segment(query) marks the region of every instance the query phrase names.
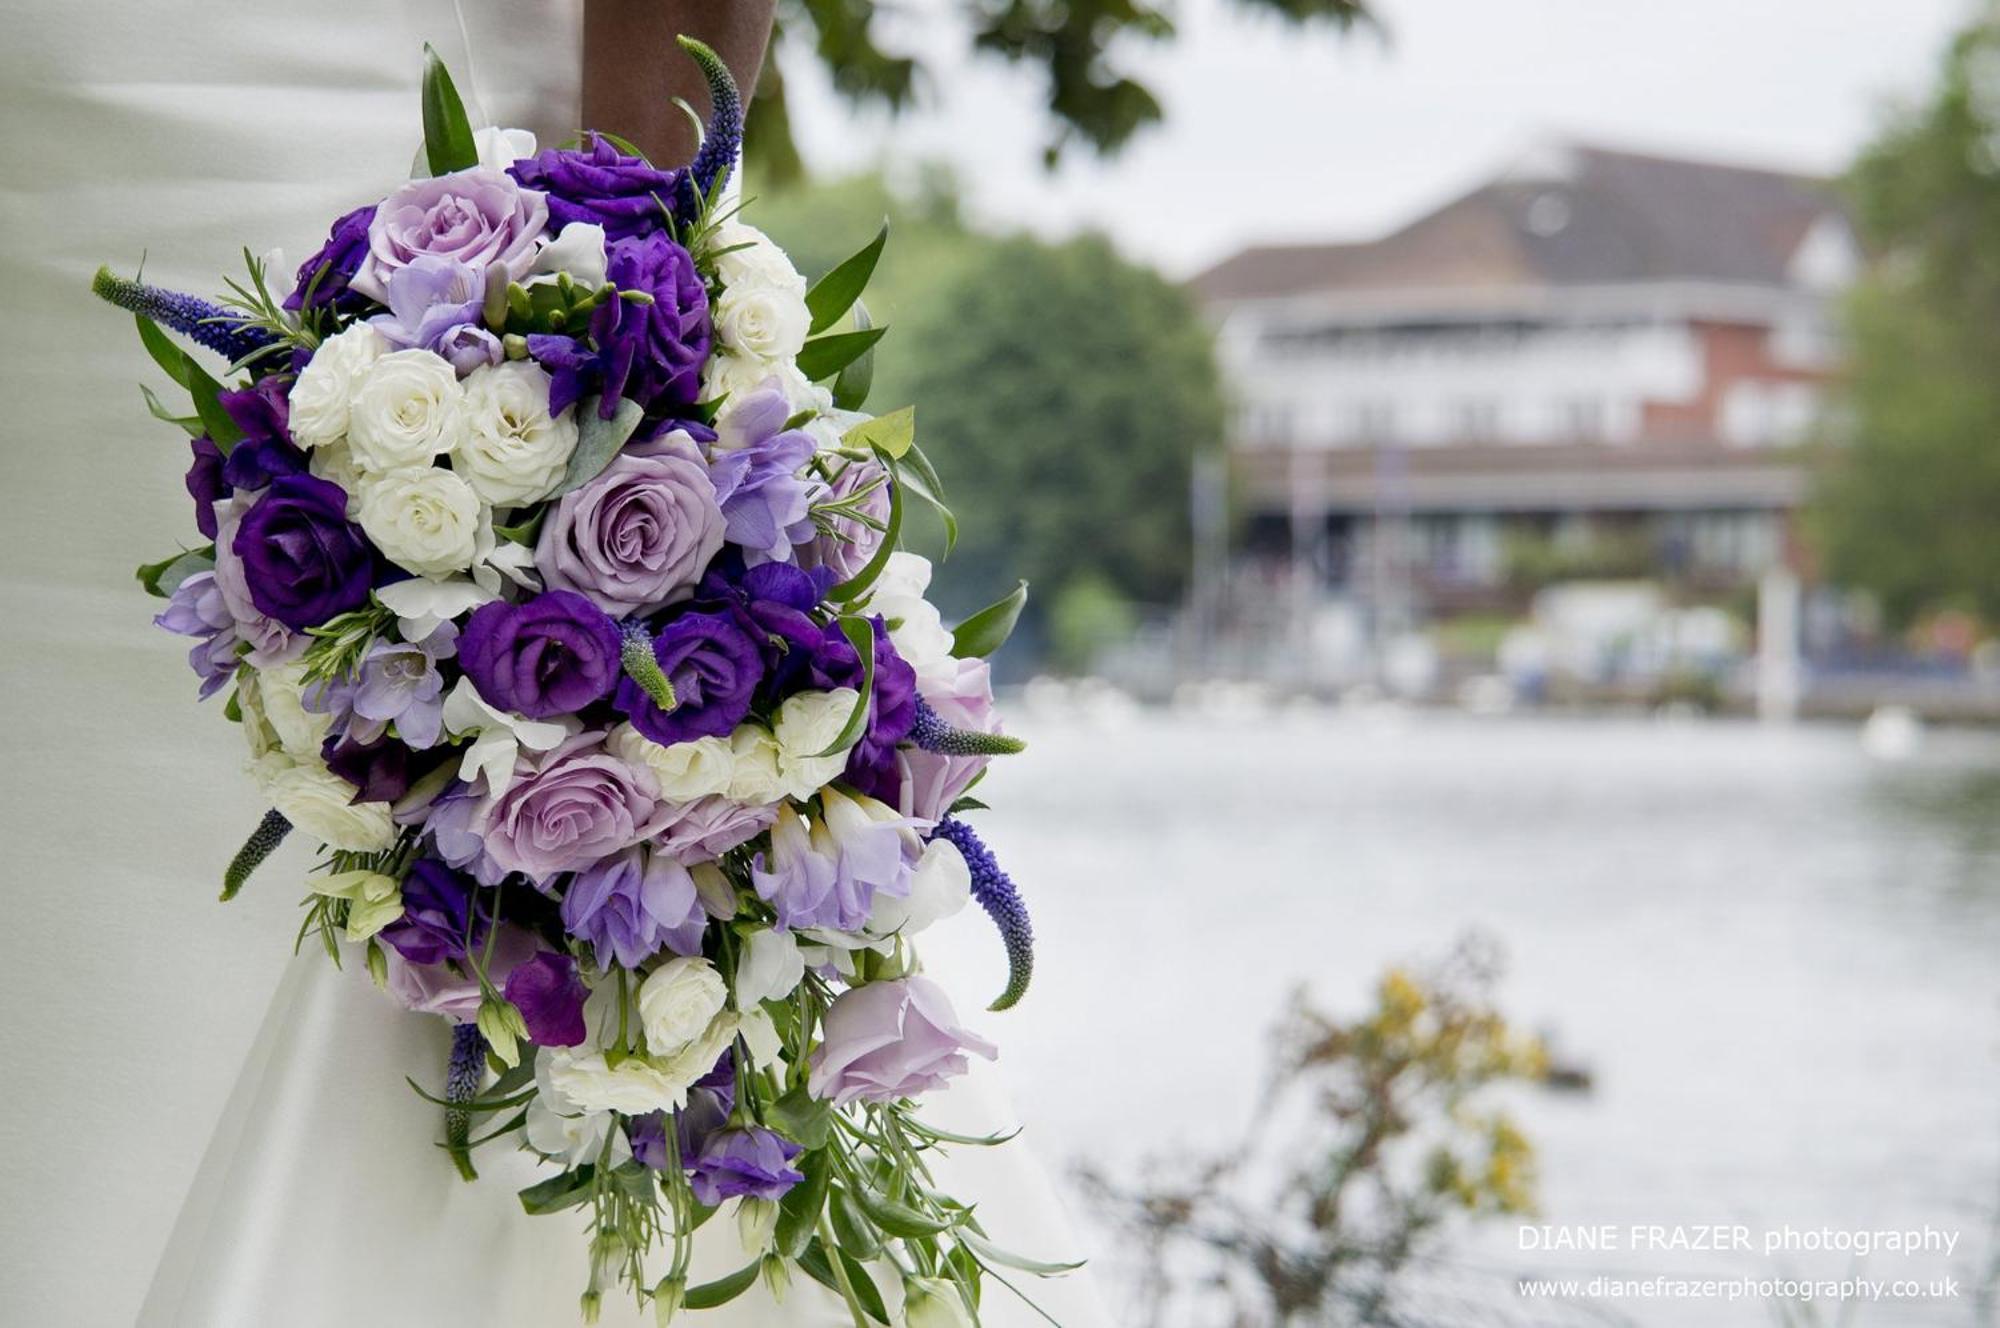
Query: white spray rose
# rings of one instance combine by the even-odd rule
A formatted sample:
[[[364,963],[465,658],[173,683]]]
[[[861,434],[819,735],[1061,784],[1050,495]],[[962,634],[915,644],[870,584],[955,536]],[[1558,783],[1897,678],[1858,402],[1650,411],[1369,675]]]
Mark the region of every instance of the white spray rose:
[[[720,251],[715,261],[718,276],[725,286],[764,287],[790,289],[803,296],[807,283],[783,250],[758,228],[731,217],[716,227],[713,248]]]
[[[958,675],[958,661],[952,656],[953,634],[944,626],[939,610],[924,597],[933,572],[929,560],[917,554],[899,551],[891,554],[869,597],[868,608],[893,625],[888,630],[897,655],[913,668],[921,689],[950,690]]]
[[[689,802],[703,797],[725,793],[731,788],[735,763],[729,738],[706,737],[665,745],[651,741],[629,724],[619,724],[607,737],[607,747],[629,764],[652,770],[664,801]]]
[[[742,356],[769,361],[789,360],[798,354],[808,334],[810,318],[802,293],[786,287],[763,285],[728,285],[715,304],[715,326],[726,349]]]
[[[273,807],[307,835],[333,848],[356,852],[376,852],[390,847],[397,836],[388,802],[353,802],[356,787],[331,772],[316,757],[310,763],[301,762],[278,768],[273,764],[264,764],[265,792]]]
[[[454,472],[421,465],[366,478],[362,483],[358,520],[367,537],[386,557],[413,573],[438,578],[468,569],[478,556],[482,539],[491,540],[489,515],[470,485]]]
[[[774,724],[778,771],[784,796],[802,801],[839,776],[846,766],[849,745],[830,754],[820,755],[839,737],[859,698],[854,689],[842,688],[832,690],[801,692],[787,699],[779,709]]]
[[[474,371],[463,383],[464,427],[452,456],[452,465],[483,501],[495,507],[515,506],[543,499],[560,480],[577,443],[578,427],[573,408],[553,418],[548,412],[550,377],[539,365],[523,361],[511,361]]]
[[[775,376],[794,412],[822,408],[822,393],[799,372],[790,360],[769,361],[724,350],[711,356],[703,369],[704,399],[716,400],[726,396],[738,401]],[[830,404],[830,394],[824,394],[825,404]]]
[[[748,806],[765,806],[784,799],[784,781],[779,771],[777,742],[772,733],[756,724],[743,724],[733,732],[730,739],[732,770],[727,796],[733,801]]]
[[[388,343],[373,327],[361,322],[326,340],[319,346],[289,392],[289,425],[294,441],[303,448],[315,449],[337,442],[347,435],[350,422],[350,404],[369,368],[388,350]]]
[[[762,1001],[784,999],[794,991],[803,978],[805,966],[796,937],[791,933],[766,928],[754,932],[746,939],[738,961],[735,977],[735,997],[737,1008],[743,1011],[755,1010]]]
[[[347,433],[355,461],[364,471],[387,472],[400,468],[424,466],[456,444],[462,432],[464,395],[454,368],[446,359],[423,349],[405,349],[382,355],[369,366],[351,401]]]
[[[681,957],[668,961],[653,972],[640,987],[636,1001],[650,1054],[657,1057],[674,1055],[702,1037],[727,1003],[727,988],[714,966],[701,957]]]

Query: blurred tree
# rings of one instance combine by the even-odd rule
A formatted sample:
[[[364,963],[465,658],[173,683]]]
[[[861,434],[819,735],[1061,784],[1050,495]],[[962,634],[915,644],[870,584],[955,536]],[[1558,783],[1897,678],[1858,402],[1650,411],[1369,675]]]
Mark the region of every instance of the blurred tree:
[[[1056,667],[1071,674],[1088,674],[1101,650],[1130,638],[1138,625],[1137,614],[1128,600],[1098,571],[1085,571],[1065,584],[1048,609],[1050,657]]]
[[[1113,52],[1135,38],[1170,41],[1177,34],[1167,14],[1138,0],[957,0],[955,5],[974,50],[1034,68],[1044,79],[1046,104],[1054,126],[1044,156],[1052,166],[1070,143],[1079,140],[1097,152],[1114,153],[1142,128],[1162,119],[1162,108],[1154,93],[1115,64]],[[919,56],[878,45],[876,21],[882,10],[871,0],[780,0],[772,48],[782,50],[788,35],[808,44],[828,70],[836,90],[853,103],[902,110],[912,103],[929,73]],[[751,109],[747,142],[753,166],[774,181],[795,178],[803,172],[791,130],[782,72],[776,59],[766,62]],[[1342,31],[1375,21],[1365,0],[1234,0],[1239,10],[1276,16],[1295,25],[1323,25]]]
[[[2000,619],[2000,398],[2000,5],[1988,4],[1951,45],[1928,103],[1901,114],[1861,156],[1848,179],[1861,228],[1881,259],[1852,296],[1849,313],[1851,367],[1843,389],[1842,444],[1829,449],[1811,518],[1830,576],[1842,583],[1874,591],[1892,620],[1905,623],[1929,605],[1958,602]]]

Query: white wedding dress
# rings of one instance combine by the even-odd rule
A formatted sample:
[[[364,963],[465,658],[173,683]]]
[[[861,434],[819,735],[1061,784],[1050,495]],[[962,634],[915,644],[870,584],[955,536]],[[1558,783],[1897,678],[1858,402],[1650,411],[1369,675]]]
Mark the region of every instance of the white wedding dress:
[[[442,1022],[402,1014],[353,967],[337,973],[315,952],[287,962],[307,855],[288,845],[228,908],[213,902],[220,869],[261,812],[241,768],[240,736],[211,705],[197,708],[181,642],[153,629],[129,569],[175,550],[193,531],[179,485],[188,457],[173,428],[148,422],[133,383],[161,384],[124,317],[90,299],[87,282],[101,261],[170,286],[207,292],[241,268],[240,247],[284,246],[296,263],[340,212],[387,189],[417,146],[421,42],[438,46],[481,116],[559,140],[573,131],[578,41],[576,0],[466,4],[471,52],[450,4],[352,0],[245,7],[181,0],[0,1],[0,438],[0,666],[0,726],[7,762],[0,802],[9,957],[0,967],[0,1323],[67,1328],[317,1328],[468,1323],[488,1328],[557,1328],[574,1322],[586,1272],[580,1216],[526,1218],[511,1192],[533,1177],[530,1159],[496,1144],[480,1150],[481,1180],[464,1185],[437,1148],[438,1116],[401,1081],[437,1082],[447,1035]],[[949,1176],[1001,1243],[1045,1259],[1077,1254],[1051,1190],[1018,1140],[1000,1150],[959,1150]],[[696,1324],[844,1324],[838,1305],[803,1277],[781,1307],[757,1290]],[[1069,1328],[1103,1321],[1087,1278],[1016,1279]],[[944,1095],[939,1123],[985,1130],[1006,1123],[980,1085]],[[740,1267],[732,1222],[703,1229],[697,1276]],[[986,1323],[1025,1323],[1034,1318],[998,1286],[988,1287]],[[643,1323],[625,1298],[606,1295],[605,1324]]]

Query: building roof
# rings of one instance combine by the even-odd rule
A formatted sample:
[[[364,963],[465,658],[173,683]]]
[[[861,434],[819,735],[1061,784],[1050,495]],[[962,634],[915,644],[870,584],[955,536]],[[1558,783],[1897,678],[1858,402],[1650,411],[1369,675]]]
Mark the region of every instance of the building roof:
[[[1479,187],[1377,240],[1362,243],[1259,246],[1246,249],[1192,279],[1191,287],[1205,302],[1225,303],[1319,292],[1359,292],[1392,289],[1563,287],[1663,281],[1689,281],[1784,286],[1796,283],[1794,260],[1817,222],[1843,214],[1828,182],[1799,174],[1640,154],[1582,145],[1539,148]]]

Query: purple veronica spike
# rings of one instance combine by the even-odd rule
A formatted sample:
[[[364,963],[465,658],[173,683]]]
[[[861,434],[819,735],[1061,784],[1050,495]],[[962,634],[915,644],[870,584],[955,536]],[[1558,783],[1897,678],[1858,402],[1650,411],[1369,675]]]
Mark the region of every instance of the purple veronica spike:
[[[1014,754],[1024,750],[1025,744],[1019,739],[1006,735],[959,728],[949,725],[919,693],[916,699],[916,716],[907,736],[909,741],[925,751],[946,756],[984,756]]]
[[[269,331],[250,325],[220,306],[199,298],[115,276],[108,268],[100,268],[92,281],[92,291],[106,301],[192,339],[233,363],[271,344],[277,339]]]
[[[707,45],[682,35],[678,43],[698,63],[709,86],[713,111],[698,151],[680,183],[676,206],[686,219],[692,219],[720,176],[734,165],[742,145],[743,105],[739,91],[726,64]]]
[[[470,1135],[471,1115],[465,1106],[477,1096],[482,1076],[487,1045],[484,1037],[473,1023],[455,1025],[448,1065],[445,1098],[449,1105],[446,1110],[446,1147],[462,1177],[469,1181],[476,1178],[470,1155]]]
[[[1009,978],[1005,990],[988,1008],[997,1012],[1017,1004],[1029,985],[1033,967],[1033,933],[1029,916],[1013,882],[970,826],[955,817],[947,816],[938,823],[929,838],[942,838],[956,846],[970,869],[972,894],[1000,929],[1008,960]]]

